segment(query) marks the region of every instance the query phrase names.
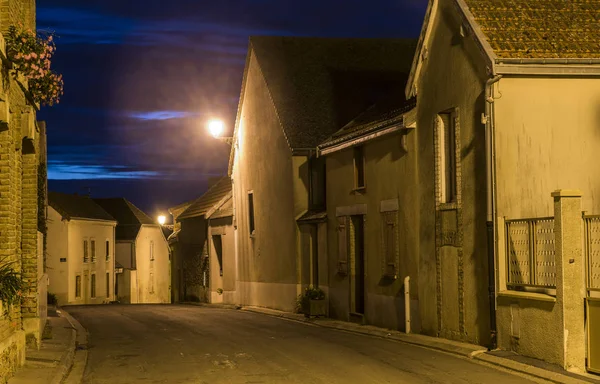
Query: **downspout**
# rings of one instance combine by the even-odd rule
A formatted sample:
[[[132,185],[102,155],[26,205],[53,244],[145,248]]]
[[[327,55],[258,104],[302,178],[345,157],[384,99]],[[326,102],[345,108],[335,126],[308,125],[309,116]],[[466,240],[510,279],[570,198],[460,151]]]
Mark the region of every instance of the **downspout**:
[[[503,76],[497,75],[486,81],[485,90],[485,113],[483,120],[486,126],[485,136],[486,146],[486,208],[487,215],[486,222],[487,235],[488,277],[489,310],[490,322],[490,350],[495,349],[497,345],[496,334],[497,334],[496,313],[496,295],[495,288],[496,284],[495,271],[495,215],[494,211],[495,207],[495,169],[494,165],[495,153],[494,139],[493,90],[493,84],[499,81]]]

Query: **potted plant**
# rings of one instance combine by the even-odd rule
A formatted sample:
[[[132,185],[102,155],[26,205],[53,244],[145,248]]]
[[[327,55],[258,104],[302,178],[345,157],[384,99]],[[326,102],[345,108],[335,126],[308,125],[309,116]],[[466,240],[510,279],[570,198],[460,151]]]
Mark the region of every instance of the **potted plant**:
[[[327,303],[325,299],[325,294],[323,290],[317,287],[310,286],[305,289],[303,294],[299,295],[298,299],[302,314],[303,312],[306,317],[311,317],[326,316],[327,312]]]
[[[12,262],[8,262],[4,260],[0,264],[0,303],[2,304],[3,314],[6,316],[10,316],[12,305],[20,303],[23,291],[25,287],[20,275],[11,266]]]

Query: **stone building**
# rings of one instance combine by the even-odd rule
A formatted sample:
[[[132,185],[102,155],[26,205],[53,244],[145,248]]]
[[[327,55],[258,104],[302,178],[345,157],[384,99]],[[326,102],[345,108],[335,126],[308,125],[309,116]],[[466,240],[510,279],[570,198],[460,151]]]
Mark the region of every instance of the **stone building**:
[[[161,226],[155,221],[130,202],[124,198],[96,198],[92,200],[117,221],[115,233],[115,247],[114,252],[115,268],[123,271],[116,276],[114,295],[120,302],[133,304],[152,303],[171,303],[171,264],[169,247]]]
[[[235,273],[233,237],[231,225],[233,213],[231,209],[231,179],[226,176],[220,178],[213,183],[203,195],[193,201],[170,208],[169,212],[173,215],[174,231],[169,240],[172,251],[172,256],[175,279],[173,286],[178,294],[175,298],[176,302],[182,301],[223,302],[223,296],[227,297],[227,301],[233,300],[233,294],[235,290]]]
[[[50,191],[48,195],[49,205],[47,223],[47,254],[46,261],[49,279],[48,291],[55,295],[59,305],[100,304],[114,301],[115,235],[116,220],[105,211],[89,197],[55,192]]]
[[[233,204],[237,244],[238,292],[240,304],[263,306],[283,310],[294,310],[297,295],[309,284],[318,284],[327,292],[329,268],[327,261],[327,234],[322,215],[325,208],[323,162],[315,158],[316,146],[385,94],[400,87],[409,72],[416,41],[407,39],[341,39],[274,37],[251,37],[249,47],[235,129],[229,171],[233,181]]]
[[[8,316],[0,315],[0,381],[10,376],[16,368],[24,363],[26,338],[32,342],[38,341],[45,323],[46,309],[46,295],[42,245],[43,241],[45,205],[45,125],[36,122],[36,112],[38,108],[27,90],[27,83],[21,76],[18,81],[11,76],[4,76],[0,93],[0,260],[12,263],[13,268],[20,273],[27,286],[20,306],[13,306]],[[5,34],[10,26],[21,24],[35,31],[35,0],[6,0],[0,7],[0,31]],[[0,39],[0,55],[2,55],[2,70],[8,72],[4,39]]]

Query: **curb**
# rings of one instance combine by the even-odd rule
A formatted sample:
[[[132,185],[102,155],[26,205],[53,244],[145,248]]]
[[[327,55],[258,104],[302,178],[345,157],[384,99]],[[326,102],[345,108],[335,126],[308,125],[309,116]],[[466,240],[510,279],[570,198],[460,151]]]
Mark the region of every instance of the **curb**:
[[[547,370],[508,359],[487,354],[488,349],[480,346],[451,341],[418,334],[405,334],[398,331],[387,330],[371,326],[365,326],[333,320],[308,319],[301,315],[257,307],[241,307],[244,311],[276,317],[298,322],[342,331],[388,339],[465,357],[487,365],[501,368],[536,379],[559,384],[580,384],[584,382],[596,382],[582,375],[575,374],[571,376]]]
[[[58,383],[78,384],[82,382],[87,363],[88,353],[87,347],[88,333],[86,329],[74,318],[66,311],[62,307],[60,310],[62,315],[67,318],[67,319],[72,326],[76,336],[73,342],[73,352],[70,363],[66,372]]]
[[[72,326],[71,335],[69,341],[69,345],[66,353],[62,357],[59,364],[59,367],[50,382],[52,384],[61,384],[68,375],[72,367],[75,353],[76,343],[76,336],[77,334],[76,329],[71,322],[67,316],[67,319]],[[66,317],[61,310],[60,313],[61,317]]]

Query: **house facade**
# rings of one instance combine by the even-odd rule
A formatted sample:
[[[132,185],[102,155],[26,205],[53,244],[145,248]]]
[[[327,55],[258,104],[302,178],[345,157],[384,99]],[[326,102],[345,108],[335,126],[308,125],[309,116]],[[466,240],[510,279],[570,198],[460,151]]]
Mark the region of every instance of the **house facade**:
[[[47,225],[48,229],[47,240],[47,256],[46,260],[49,279],[48,291],[56,295],[59,305],[103,304],[114,301],[115,267],[115,229],[117,221],[99,206],[90,197],[50,192]]]
[[[232,222],[231,195],[231,180],[226,176],[215,181],[202,196],[190,202],[169,209],[173,217],[175,228],[173,235],[169,237],[169,242],[173,251],[173,259],[178,261],[181,268],[181,274],[179,290],[179,301],[224,302],[223,297],[233,300],[233,293],[235,289],[235,282],[231,283],[231,278],[235,279],[235,273],[231,273],[234,258],[233,237],[231,228]]]
[[[324,173],[320,162],[315,160],[315,147],[391,88],[390,72],[407,73],[415,43],[409,40],[331,39],[252,37],[250,41],[235,129],[229,171],[233,181],[233,199],[238,258],[238,283],[240,304],[262,306],[285,310],[294,310],[296,297],[307,284],[318,283],[327,292],[327,239],[324,226],[314,223],[301,224],[315,215],[323,222],[324,200]]]
[[[3,363],[0,367],[0,380],[8,379],[17,367],[25,363],[25,344],[26,336],[33,336],[33,340],[39,341],[46,320],[46,284],[43,261],[43,245],[45,198],[45,179],[43,170],[45,166],[45,125],[36,122],[36,106],[27,90],[26,80],[21,77],[16,80],[11,76],[6,76],[2,82],[0,109],[0,183],[1,187],[0,202],[0,242],[0,263],[10,263],[14,270],[20,273],[29,288],[24,294],[21,304],[6,308],[3,303],[2,308],[7,310],[9,314],[0,313],[0,359]],[[0,10],[0,30],[4,35],[11,25],[21,25],[35,31],[35,0],[20,1],[10,0],[5,2]],[[8,73],[9,69],[6,61],[2,61],[2,68]],[[6,56],[4,43],[0,49]]]
[[[139,304],[152,303],[171,303],[171,297],[170,287],[171,281],[170,253],[167,241],[159,224],[154,221],[125,198],[106,198],[93,200],[117,220],[115,235],[115,264],[118,270],[115,288],[115,296],[118,301],[125,303]]]
[[[396,96],[371,107],[323,143],[318,146],[319,156],[325,160],[327,201],[328,255],[329,317],[405,331],[420,332],[418,289],[418,234],[416,230],[418,208],[414,202],[418,199],[418,190],[415,182],[417,155],[415,149],[414,116],[415,100],[405,101],[403,97]],[[405,314],[407,306],[405,295],[406,288],[410,293],[409,316]]]
[[[599,204],[597,177],[590,167],[598,147],[598,100],[600,96],[600,50],[592,35],[599,27],[597,18],[591,17],[600,4],[595,1],[585,7],[567,1],[557,8],[550,1],[532,2],[518,1],[519,13],[513,13],[496,2],[467,0],[439,1],[429,3],[406,95],[417,98],[417,149],[423,155],[437,160],[432,164],[419,164],[419,180],[435,178],[435,184],[421,183],[420,281],[436,281],[435,285],[422,285],[419,290],[423,323],[425,332],[486,344],[551,362],[573,370],[587,369],[600,371],[600,340],[596,332],[599,312],[594,295],[598,286],[595,277]]]

